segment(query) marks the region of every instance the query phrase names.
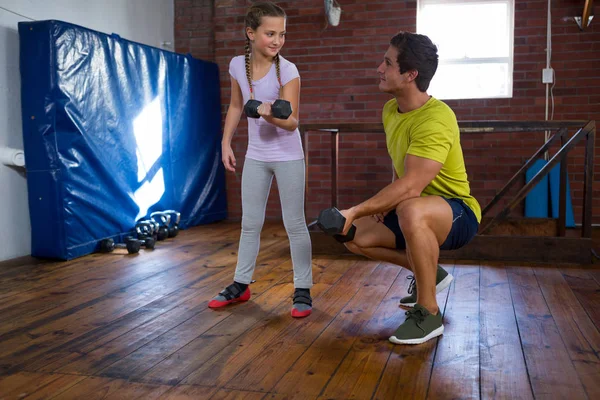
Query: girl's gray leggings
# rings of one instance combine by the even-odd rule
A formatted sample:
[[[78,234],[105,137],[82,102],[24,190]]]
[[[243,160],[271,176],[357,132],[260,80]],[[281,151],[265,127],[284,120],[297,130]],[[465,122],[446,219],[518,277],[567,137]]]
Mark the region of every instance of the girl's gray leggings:
[[[240,283],[247,284],[251,282],[255,267],[260,244],[260,236],[265,217],[266,206],[273,176],[276,178],[279,192],[284,224],[290,243],[295,288],[303,288],[308,289],[312,287],[312,249],[304,212],[305,178],[305,164],[303,159],[290,161],[264,162],[246,158],[244,164],[242,175],[242,228],[239,246],[238,259],[234,280]]]

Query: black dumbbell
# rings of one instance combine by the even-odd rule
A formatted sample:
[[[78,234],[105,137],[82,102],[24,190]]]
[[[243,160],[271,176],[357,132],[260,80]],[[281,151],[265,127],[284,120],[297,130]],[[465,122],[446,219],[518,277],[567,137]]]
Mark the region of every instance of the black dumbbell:
[[[292,108],[290,102],[286,100],[278,99],[271,106],[271,110],[272,114],[275,118],[287,120],[292,113]]]
[[[180,220],[180,216],[182,215],[178,212],[174,210],[165,210],[167,211],[163,211],[163,214],[169,215],[170,219],[170,224],[168,228],[169,233],[169,237],[174,237],[178,235],[179,231],[179,227],[178,227]]]
[[[150,216],[151,220],[153,220],[158,226],[156,233],[157,233],[157,240],[162,241],[169,237],[169,232],[168,228],[170,220],[170,215],[165,215],[162,211],[153,212]]]
[[[136,239],[130,236],[129,236],[124,239],[127,241],[139,241],[141,246],[143,246],[147,249],[152,251],[155,247],[155,241],[152,237],[146,236],[148,237],[141,236],[143,237],[138,237],[138,239]]]
[[[333,207],[321,211],[317,221],[317,226],[328,235],[333,236],[337,241],[342,243],[352,241],[354,238],[356,230],[356,226],[353,224],[346,235],[341,235],[346,222],[346,218],[342,214],[337,208]]]
[[[290,101],[278,99],[271,106],[271,112],[273,117],[278,119],[282,119],[287,120],[292,113],[292,109]],[[244,111],[247,116],[251,118],[260,118],[258,111],[258,107],[263,103],[258,100],[251,99],[246,103],[244,107]]]
[[[134,239],[126,239],[124,244],[122,243],[115,243],[111,237],[107,239],[102,239],[99,243],[100,252],[106,253],[111,252],[118,248],[126,248],[129,254],[134,254],[139,252],[141,247],[141,241]]]

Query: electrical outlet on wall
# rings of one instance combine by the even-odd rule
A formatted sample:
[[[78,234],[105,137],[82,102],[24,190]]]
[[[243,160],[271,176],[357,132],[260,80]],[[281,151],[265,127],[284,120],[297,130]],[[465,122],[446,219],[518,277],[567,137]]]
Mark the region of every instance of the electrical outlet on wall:
[[[554,72],[552,68],[544,68],[543,70],[542,79],[542,83],[547,84],[553,84]]]

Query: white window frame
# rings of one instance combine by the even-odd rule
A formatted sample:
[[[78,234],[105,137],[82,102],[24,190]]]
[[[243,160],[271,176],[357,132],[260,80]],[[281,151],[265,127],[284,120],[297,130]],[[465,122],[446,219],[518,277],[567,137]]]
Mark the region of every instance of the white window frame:
[[[509,49],[507,57],[471,58],[440,59],[438,67],[445,65],[458,65],[462,64],[479,65],[489,63],[506,63],[508,67],[508,87],[507,94],[492,96],[487,95],[477,96],[468,96],[457,93],[451,96],[438,97],[443,100],[457,100],[474,99],[497,98],[513,98],[514,76],[514,31],[515,9],[515,0],[417,0],[417,32],[420,33],[420,25],[422,22],[420,17],[422,8],[424,4],[428,5],[443,4],[482,4],[507,3],[508,33]],[[449,20],[448,29],[451,29],[453,25],[458,22]],[[490,16],[491,19],[496,16]]]

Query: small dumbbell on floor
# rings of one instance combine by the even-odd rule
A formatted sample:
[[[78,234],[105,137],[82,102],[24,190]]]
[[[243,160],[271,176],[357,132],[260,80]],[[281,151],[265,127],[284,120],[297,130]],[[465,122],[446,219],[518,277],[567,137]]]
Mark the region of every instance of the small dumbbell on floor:
[[[346,218],[342,214],[337,208],[333,207],[321,211],[317,221],[317,226],[326,234],[334,237],[338,242],[345,243],[353,240],[356,232],[356,226],[353,224],[346,235],[341,235],[346,222]]]
[[[134,239],[126,239],[124,243],[115,243],[112,238],[107,238],[109,239],[104,239],[99,242],[99,246],[100,252],[104,253],[108,253],[113,251],[118,248],[126,248],[129,254],[134,254],[139,253],[141,246],[141,241]]]
[[[292,113],[292,108],[290,102],[286,100],[278,99],[271,106],[271,113],[274,118],[287,120]],[[244,109],[245,114],[250,118],[254,118],[256,119],[260,118],[260,114],[258,113],[258,109],[262,102],[258,100],[251,99],[245,104]]]
[[[130,236],[129,236],[125,238],[126,242],[129,241],[139,241],[141,246],[144,247],[149,250],[153,250],[155,247],[155,241],[152,237],[146,236],[138,237],[137,239]]]

